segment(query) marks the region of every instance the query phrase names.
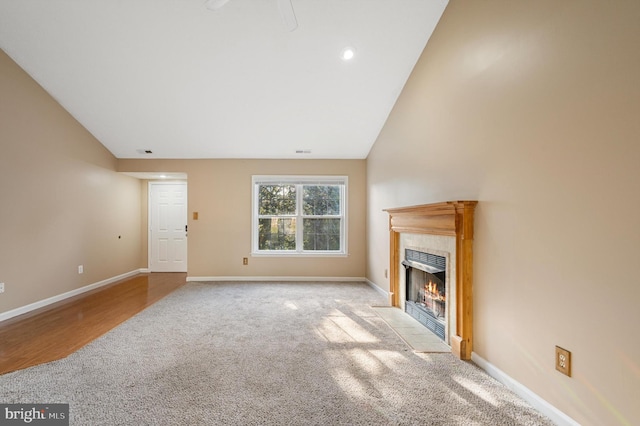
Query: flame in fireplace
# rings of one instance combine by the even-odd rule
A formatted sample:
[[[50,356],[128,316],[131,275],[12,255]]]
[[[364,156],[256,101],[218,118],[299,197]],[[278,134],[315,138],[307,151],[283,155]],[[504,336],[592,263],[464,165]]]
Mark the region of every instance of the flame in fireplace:
[[[437,287],[437,284],[431,281],[427,282],[429,283],[425,283],[424,287],[425,293],[425,298],[428,298],[434,300],[442,301],[442,302],[446,301],[446,295],[443,294],[441,295]]]

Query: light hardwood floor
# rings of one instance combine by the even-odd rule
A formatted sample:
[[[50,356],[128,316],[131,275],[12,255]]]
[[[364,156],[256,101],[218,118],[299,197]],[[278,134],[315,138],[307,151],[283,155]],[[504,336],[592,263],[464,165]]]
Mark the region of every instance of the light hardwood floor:
[[[0,322],[0,374],[64,358],[162,298],[186,283],[186,273],[153,273],[138,275],[5,321]]]

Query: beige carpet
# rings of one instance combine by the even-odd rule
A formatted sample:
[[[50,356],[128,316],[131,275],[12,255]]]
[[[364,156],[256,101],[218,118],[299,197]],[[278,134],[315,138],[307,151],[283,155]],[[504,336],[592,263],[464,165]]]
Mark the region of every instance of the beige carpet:
[[[69,403],[72,425],[483,425],[552,425],[517,396],[471,363],[461,361],[448,353],[419,353],[411,350],[370,306],[385,304],[384,298],[365,284],[353,283],[189,283],[65,359],[0,376],[0,400],[4,403]]]

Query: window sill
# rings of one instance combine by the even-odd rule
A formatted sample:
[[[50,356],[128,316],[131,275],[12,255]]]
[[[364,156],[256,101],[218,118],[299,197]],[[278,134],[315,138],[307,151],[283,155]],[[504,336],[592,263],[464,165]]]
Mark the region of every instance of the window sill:
[[[252,252],[250,256],[255,257],[310,257],[314,258],[331,257],[348,257],[350,254],[343,252],[320,252],[316,253],[302,252],[266,252],[263,251],[259,252]]]

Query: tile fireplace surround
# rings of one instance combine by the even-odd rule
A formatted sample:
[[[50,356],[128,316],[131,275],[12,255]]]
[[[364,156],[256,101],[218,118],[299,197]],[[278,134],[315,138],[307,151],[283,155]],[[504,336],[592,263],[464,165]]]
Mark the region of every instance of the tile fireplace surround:
[[[449,260],[451,264],[449,268],[454,275],[451,280],[454,286],[452,293],[455,312],[454,318],[450,319],[449,341],[454,354],[461,359],[470,360],[473,347],[473,296],[472,292],[473,272],[473,252],[474,212],[477,201],[451,201],[439,203],[388,209],[390,237],[390,301],[392,306],[401,308],[405,301],[400,299],[404,292],[401,286],[405,283],[400,274],[404,272],[401,263],[404,257],[405,241],[412,239],[414,234],[450,237],[455,238],[455,251]],[[427,249],[438,250],[438,247],[431,247]]]

